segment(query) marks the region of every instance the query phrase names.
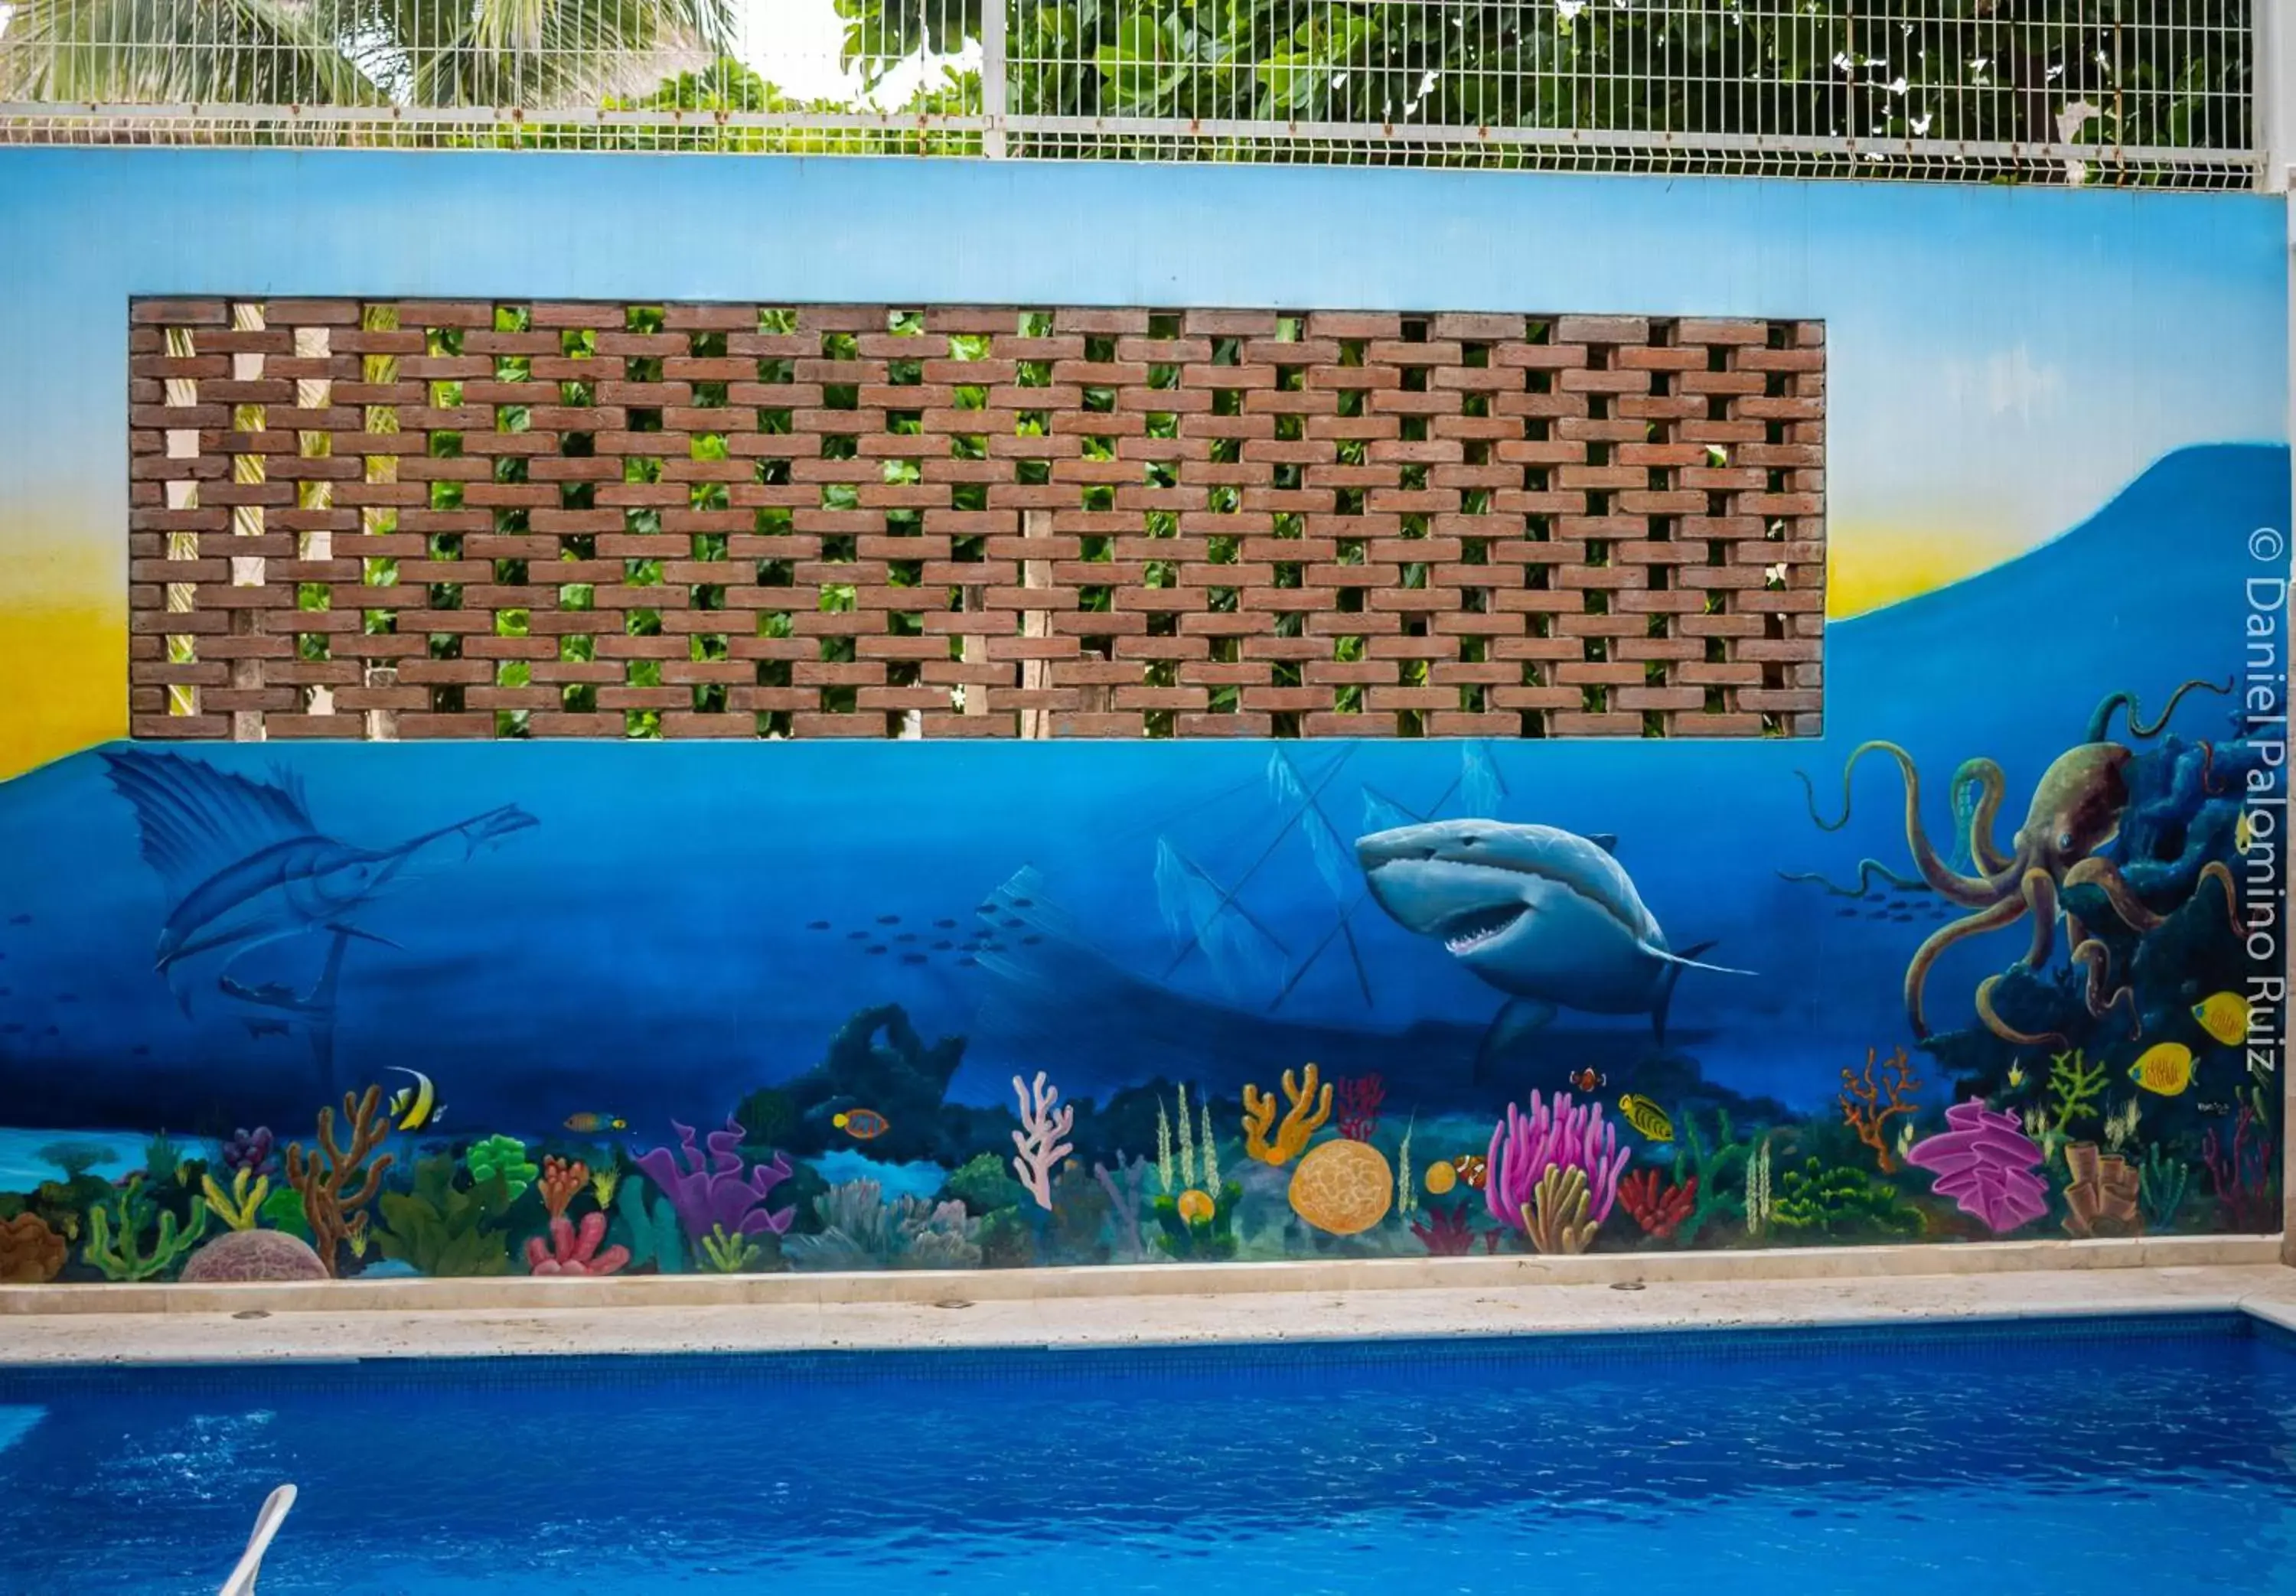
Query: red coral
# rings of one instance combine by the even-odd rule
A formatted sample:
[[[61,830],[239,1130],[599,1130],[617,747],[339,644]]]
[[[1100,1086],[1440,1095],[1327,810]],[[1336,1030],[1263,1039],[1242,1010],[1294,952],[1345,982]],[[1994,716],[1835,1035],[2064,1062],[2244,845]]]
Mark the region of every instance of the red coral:
[[[1460,1256],[1471,1252],[1478,1233],[1469,1222],[1470,1203],[1463,1201],[1450,1208],[1431,1206],[1428,1211],[1432,1223],[1431,1227],[1414,1221],[1409,1227],[1431,1256]],[[1496,1252],[1499,1232],[1481,1232],[1486,1252]]]
[[[619,1244],[598,1250],[606,1232],[606,1216],[599,1211],[584,1215],[578,1227],[562,1215],[550,1220],[550,1246],[546,1249],[542,1237],[529,1238],[525,1246],[530,1274],[602,1276],[616,1273],[629,1262],[629,1249]]]
[[[1618,1195],[1621,1203],[1646,1233],[1662,1241],[1673,1239],[1681,1224],[1694,1210],[1698,1183],[1694,1175],[1681,1186],[1662,1189],[1662,1178],[1657,1169],[1645,1169],[1628,1174],[1619,1183]]]
[[[2278,1216],[2272,1199],[2269,1149],[2265,1136],[2257,1134],[2257,1117],[2252,1108],[2243,1104],[2236,1117],[2231,1149],[2225,1149],[2212,1126],[2204,1132],[2202,1155],[2226,1230],[2256,1233],[2271,1230]]]
[[[1376,1073],[1337,1081],[1339,1112],[1337,1128],[1341,1137],[1357,1142],[1367,1142],[1377,1129],[1380,1108],[1384,1099],[1384,1079]]]

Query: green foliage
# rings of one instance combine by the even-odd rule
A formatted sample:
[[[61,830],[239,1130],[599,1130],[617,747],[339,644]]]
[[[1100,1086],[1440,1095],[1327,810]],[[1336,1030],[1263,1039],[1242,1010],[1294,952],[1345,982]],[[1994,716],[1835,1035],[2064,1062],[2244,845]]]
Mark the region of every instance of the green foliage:
[[[2246,10],[2227,0],[2193,0],[2171,39],[2136,44],[2112,8],[1947,0],[1924,8],[1918,49],[1843,4],[1786,7],[1530,5],[1518,0],[1301,8],[1294,0],[1030,0],[1010,12],[1010,110],[1016,115],[1351,120],[1374,124],[1521,127],[2031,142],[2056,139],[2055,116],[2077,99],[2103,109],[2076,137],[2102,144],[2243,145]],[[980,35],[981,0],[838,0],[848,61],[873,82],[902,56],[927,47],[945,55]]]
[[[1778,1231],[1853,1236],[1874,1233],[1904,1235],[1918,1233],[1922,1224],[1920,1213],[1903,1203],[1895,1188],[1849,1165],[1828,1166],[1813,1156],[1799,1168],[1787,1168],[1778,1176],[1771,1221]]]
[[[53,1165],[62,1171],[67,1183],[74,1183],[96,1165],[109,1160],[114,1155],[111,1149],[97,1143],[81,1141],[63,1141],[43,1145],[36,1156],[43,1162]]]
[[[718,1224],[699,1241],[699,1251],[705,1272],[730,1274],[750,1271],[768,1258],[770,1237],[761,1238],[727,1232]]]
[[[501,1174],[490,1173],[463,1187],[456,1183],[456,1166],[450,1158],[421,1159],[414,1166],[412,1192],[385,1191],[377,1200],[386,1223],[377,1240],[384,1256],[409,1265],[422,1273],[435,1276],[482,1276],[506,1273],[511,1265],[506,1233],[495,1226],[514,1199]]]
[[[2088,1065],[2081,1049],[2070,1052],[2053,1055],[2046,1091],[2051,1103],[2051,1124],[2061,1132],[2068,1132],[2081,1119],[2096,1117],[2098,1102],[2107,1084],[2103,1064]]]
[[[2190,1180],[2190,1166],[2183,1159],[2169,1158],[2157,1142],[2149,1148],[2139,1169],[2139,1196],[2147,1227],[2154,1231],[2171,1230],[2185,1201]]]
[[[673,1206],[666,1197],[650,1203],[644,1181],[625,1177],[617,1195],[611,1240],[629,1248],[632,1272],[651,1271],[663,1274],[685,1273],[687,1267],[685,1240]]]
[[[300,1194],[291,1187],[282,1187],[272,1191],[259,1209],[261,1219],[268,1227],[292,1234],[308,1241],[310,1238],[310,1231]]]
[[[144,1157],[144,1175],[155,1187],[176,1182],[178,1167],[184,1162],[183,1149],[163,1131],[147,1143]]]
[[[984,1152],[972,1158],[949,1174],[943,1189],[947,1196],[963,1203],[971,1214],[985,1215],[1001,1209],[1017,1207],[1029,1195],[1010,1172],[1005,1160],[996,1153]]]
[[[1156,1196],[1150,1206],[1157,1229],[1153,1245],[1174,1259],[1198,1261],[1229,1259],[1234,1256],[1238,1245],[1234,1231],[1234,1208],[1243,1192],[1240,1183],[1229,1183],[1222,1185],[1216,1196],[1213,1215],[1191,1223],[1180,1218],[1176,1196]]]
[[[1715,1135],[1710,1149],[1700,1134],[1697,1111],[1685,1108],[1677,1117],[1677,1150],[1673,1164],[1673,1183],[1679,1187],[1693,1175],[1699,1183],[1692,1210],[1674,1232],[1677,1244],[1687,1248],[1708,1221],[1715,1216],[1744,1217],[1743,1182],[1751,1144],[1736,1142],[1727,1110],[1717,1109]]]
[[[1029,1267],[1037,1262],[1036,1235],[1026,1215],[1019,1207],[1006,1207],[989,1211],[980,1220],[979,1239],[984,1266],[996,1268]]]
[[[83,1259],[114,1281],[149,1280],[169,1270],[205,1235],[209,1215],[203,1198],[192,1199],[188,1220],[179,1225],[174,1213],[160,1212],[151,1246],[146,1249],[143,1236],[152,1223],[152,1207],[139,1178],[88,1212],[89,1237],[83,1249]]]
[[[517,1138],[496,1134],[472,1145],[464,1154],[464,1165],[475,1184],[499,1176],[506,1188],[509,1199],[513,1200],[530,1186],[539,1170],[527,1157],[526,1145]]]

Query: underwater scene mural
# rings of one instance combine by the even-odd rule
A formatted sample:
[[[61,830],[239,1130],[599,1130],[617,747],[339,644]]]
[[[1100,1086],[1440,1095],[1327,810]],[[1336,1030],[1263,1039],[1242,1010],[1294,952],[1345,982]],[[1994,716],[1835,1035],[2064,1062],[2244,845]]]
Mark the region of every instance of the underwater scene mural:
[[[2168,455],[2084,523],[2008,563],[1830,626],[1826,736],[1789,741],[1178,742],[99,746],[0,786],[0,1280],[12,1282],[993,1267],[1122,1262],[1643,1250],[2268,1231],[2279,1222],[2284,593],[2247,539],[2287,522],[2287,451],[2227,445]]]

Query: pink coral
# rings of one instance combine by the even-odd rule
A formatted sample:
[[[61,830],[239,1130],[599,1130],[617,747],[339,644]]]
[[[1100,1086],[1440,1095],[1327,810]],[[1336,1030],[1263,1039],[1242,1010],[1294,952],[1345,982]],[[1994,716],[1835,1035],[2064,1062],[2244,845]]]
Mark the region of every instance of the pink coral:
[[[2044,1160],[2041,1148],[2024,1134],[2015,1115],[1991,1109],[1980,1100],[1955,1104],[1945,1112],[1949,1129],[1915,1144],[1905,1156],[1907,1165],[1936,1172],[1932,1192],[1953,1199],[1962,1210],[1978,1218],[1997,1233],[2005,1233],[2044,1215],[2048,1210],[2047,1187],[2034,1171]]]
[[[1524,1211],[1542,1178],[1550,1167],[1577,1167],[1585,1173],[1588,1191],[1587,1218],[1599,1225],[1614,1206],[1620,1177],[1630,1158],[1630,1150],[1618,1149],[1616,1127],[1606,1123],[1600,1102],[1574,1105],[1569,1093],[1557,1093],[1550,1106],[1535,1089],[1529,1096],[1529,1115],[1510,1103],[1505,1119],[1494,1127],[1484,1190],[1488,1207],[1496,1219],[1520,1231],[1528,1229]]]
[[[1010,1133],[1018,1151],[1010,1162],[1019,1180],[1043,1209],[1052,1210],[1051,1179],[1054,1167],[1073,1151],[1072,1144],[1063,1140],[1074,1127],[1074,1107],[1058,1104],[1059,1090],[1048,1084],[1046,1074],[1040,1069],[1030,1084],[1016,1075],[1012,1083],[1017,1096],[1022,1129]]]
[[[530,1272],[534,1275],[607,1276],[617,1273],[627,1265],[631,1255],[627,1248],[619,1244],[599,1250],[608,1224],[603,1213],[594,1212],[583,1216],[578,1227],[561,1215],[549,1222],[550,1245],[546,1249],[542,1237],[529,1238],[525,1247]]]

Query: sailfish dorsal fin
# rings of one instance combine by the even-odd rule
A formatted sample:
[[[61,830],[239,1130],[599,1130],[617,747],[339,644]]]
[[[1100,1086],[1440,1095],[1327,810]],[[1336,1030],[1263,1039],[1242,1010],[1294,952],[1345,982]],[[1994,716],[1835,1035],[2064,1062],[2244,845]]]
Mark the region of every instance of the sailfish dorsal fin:
[[[226,868],[280,842],[316,835],[299,778],[276,771],[271,782],[255,781],[179,755],[132,751],[103,755],[112,785],[136,810],[143,855],[164,880],[176,902]]]

